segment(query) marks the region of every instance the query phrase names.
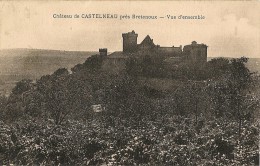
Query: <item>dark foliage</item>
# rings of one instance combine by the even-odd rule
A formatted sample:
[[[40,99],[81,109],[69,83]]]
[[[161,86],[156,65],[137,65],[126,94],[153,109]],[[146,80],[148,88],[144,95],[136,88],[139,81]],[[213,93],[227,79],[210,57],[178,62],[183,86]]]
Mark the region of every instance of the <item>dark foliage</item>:
[[[255,113],[259,108],[259,95],[253,92],[254,86],[258,85],[256,75],[248,70],[245,65],[247,58],[241,58],[229,60],[222,58],[214,59],[203,65],[183,64],[173,68],[169,68],[161,57],[149,55],[136,58],[131,57],[126,63],[126,70],[116,74],[112,74],[102,70],[103,57],[96,55],[87,59],[85,63],[79,64],[72,68],[71,72],[64,68],[59,69],[52,74],[44,76],[35,82],[28,80],[23,80],[17,83],[10,96],[0,98],[1,119],[0,128],[0,164],[35,165],[99,165],[103,164],[118,165],[143,165],[148,164],[165,165],[255,165],[258,158],[258,145],[259,125],[255,118]],[[168,90],[160,89],[140,81],[147,78],[166,79],[176,81],[174,87]],[[100,113],[94,113],[91,106],[96,104],[101,104],[105,111]]]

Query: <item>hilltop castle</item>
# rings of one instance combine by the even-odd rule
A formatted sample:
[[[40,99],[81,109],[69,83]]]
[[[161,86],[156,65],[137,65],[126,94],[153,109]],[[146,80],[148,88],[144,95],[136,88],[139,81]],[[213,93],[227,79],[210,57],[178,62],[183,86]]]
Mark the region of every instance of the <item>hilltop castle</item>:
[[[207,48],[208,46],[204,44],[199,44],[195,41],[194,41],[189,45],[185,45],[182,49],[182,46],[177,47],[171,46],[173,47],[163,47],[159,45],[154,44],[153,39],[148,35],[145,37],[143,41],[139,44],[137,44],[137,42],[138,34],[133,31],[132,32],[124,33],[122,34],[123,40],[123,51],[120,51],[114,52],[109,55],[107,55],[107,49],[100,49],[100,55],[104,56],[104,54],[107,58],[104,65],[110,68],[113,66],[119,69],[123,67],[124,65],[124,61],[130,56],[151,55],[155,55],[162,56],[164,57],[166,61],[170,62],[174,61],[176,64],[176,62],[181,63],[190,62],[198,64],[202,64],[207,62]]]
[[[155,45],[153,41],[153,39],[151,39],[149,35],[146,36],[143,41],[139,44],[137,44],[137,40],[138,34],[135,33],[135,31],[131,31],[133,32],[124,33],[122,34],[123,40],[123,52],[126,53],[137,53],[141,54],[150,53],[155,53],[162,56],[169,57],[182,57],[187,60],[191,60],[195,62],[207,62],[207,45],[203,44],[199,44],[198,45],[196,41],[193,41],[191,45],[185,45],[182,51],[182,46],[178,47],[173,47],[175,46],[169,47],[162,47],[159,45]]]

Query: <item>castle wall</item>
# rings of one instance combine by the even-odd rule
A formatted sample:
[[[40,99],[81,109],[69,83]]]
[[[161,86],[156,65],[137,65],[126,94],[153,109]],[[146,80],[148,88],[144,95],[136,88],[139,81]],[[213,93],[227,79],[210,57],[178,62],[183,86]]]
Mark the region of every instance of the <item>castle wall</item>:
[[[139,52],[140,51],[144,51],[153,49],[155,47],[153,45],[147,44],[141,44],[143,45],[139,44],[138,47]]]
[[[180,56],[182,54],[182,50],[181,47],[158,47],[157,49],[159,54],[161,54],[165,56]]]
[[[126,65],[126,61],[128,57],[129,56],[127,56],[122,52],[115,52],[113,53],[109,55],[108,55],[106,59],[104,59],[102,66],[102,70],[106,71],[110,71],[112,73],[118,73],[123,70],[125,69]]]

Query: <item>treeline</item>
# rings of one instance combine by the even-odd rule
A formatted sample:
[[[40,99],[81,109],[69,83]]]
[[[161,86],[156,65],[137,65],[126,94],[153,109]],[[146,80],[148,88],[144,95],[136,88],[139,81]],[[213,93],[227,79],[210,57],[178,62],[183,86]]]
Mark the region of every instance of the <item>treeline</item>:
[[[1,116],[3,120],[12,122],[24,116],[29,116],[41,118],[50,118],[54,120],[56,124],[61,124],[66,118],[85,118],[89,116],[91,105],[96,104],[101,104],[105,106],[107,111],[112,114],[125,116],[126,114],[139,116],[161,112],[164,113],[167,111],[179,115],[195,115],[196,118],[199,114],[212,115],[218,117],[236,118],[240,121],[246,118],[252,118],[255,110],[258,108],[258,94],[254,93],[258,86],[258,78],[255,73],[251,73],[245,65],[248,59],[244,57],[230,60],[223,58],[212,59],[212,60],[203,65],[189,64],[183,64],[176,68],[170,70],[164,63],[163,59],[158,57],[145,56],[144,58],[130,58],[126,63],[126,69],[118,74],[112,74],[106,71],[102,70],[103,57],[96,55],[87,59],[85,63],[76,65],[70,72],[64,68],[59,69],[52,74],[44,76],[35,82],[31,80],[23,80],[17,83],[11,94],[8,98],[1,97]],[[165,92],[141,84],[138,80],[141,77],[149,77],[162,79],[166,78],[181,80],[181,84],[173,91]],[[158,108],[160,105],[166,108]]]
[[[138,58],[133,57],[128,60],[126,64],[126,72],[133,77],[139,77],[167,79],[181,80],[182,82],[178,87],[175,92],[165,93],[168,95],[163,100],[173,101],[164,105],[171,106],[170,111],[174,110],[178,112],[178,114],[185,115],[192,114],[193,111],[196,115],[201,113],[200,111],[206,110],[203,114],[210,114],[217,117],[237,118],[241,120],[251,118],[259,106],[259,78],[257,73],[252,72],[244,65],[248,62],[248,58],[244,57],[235,59],[217,58],[213,59],[205,64],[198,64],[193,62],[181,63],[169,66],[162,57],[146,55]]]
[[[102,119],[99,125],[102,124],[101,131],[93,135],[88,135],[89,138],[100,136],[105,136],[111,132],[106,128],[113,127],[120,134],[125,133],[120,129],[129,130],[130,127],[138,133],[149,123],[154,123],[159,130],[165,126],[171,117],[180,117],[185,125],[189,126],[193,125],[191,133],[198,134],[210,126],[205,126],[207,119],[209,122],[222,120],[235,122],[225,132],[224,128],[220,131],[225,133],[231,131],[228,135],[230,136],[235,134],[236,141],[241,141],[245,139],[245,126],[250,129],[250,125],[255,123],[257,112],[259,108],[259,93],[256,93],[259,88],[259,83],[258,76],[254,73],[250,72],[245,65],[249,59],[244,57],[230,60],[223,58],[215,58],[203,65],[189,64],[181,64],[177,67],[170,67],[159,57],[145,56],[141,58],[129,58],[126,63],[126,69],[116,74],[112,74],[102,69],[102,64],[105,57],[96,55],[89,58],[82,64],[78,64],[69,71],[64,68],[59,69],[52,74],[43,76],[35,82],[31,80],[23,80],[17,83],[9,97],[0,97],[0,115],[4,125],[11,125],[18,124],[25,127],[29,132],[28,121],[36,124],[36,128],[44,128],[50,125],[53,130],[49,129],[42,135],[48,135],[48,146],[53,141],[49,139],[52,130],[55,134],[54,126],[59,126],[59,131],[62,126],[71,125],[66,134],[68,136],[70,129],[74,130],[79,123],[83,123],[79,128],[79,133],[91,129],[90,125],[84,129],[85,123],[90,123],[96,119]],[[169,91],[164,91],[150,87],[141,83],[139,79],[143,77],[152,78],[179,80],[180,84],[176,85],[178,87]],[[108,146],[100,137],[93,142],[87,141],[86,146],[94,146],[99,150],[92,152],[85,152],[82,148],[82,154],[92,153],[87,158],[92,161],[96,153],[103,148]],[[98,115],[94,113],[90,106],[96,104],[100,104],[104,106],[106,111]],[[136,138],[128,135],[123,138],[121,134],[120,138],[125,142],[120,142],[117,148],[124,147],[129,144],[130,138]],[[19,149],[11,152],[9,148],[2,150],[5,155],[5,161],[10,158],[9,153],[18,155]],[[61,161],[50,157],[62,155],[58,152],[54,152],[49,157],[45,157],[42,161],[50,160],[61,164]],[[184,142],[182,136],[177,135],[172,138],[180,144],[188,145],[191,140]],[[150,162],[150,159],[142,159],[133,156],[133,162],[129,164],[146,162]],[[253,136],[252,139],[253,143],[248,147],[257,148],[255,137],[259,131],[252,130]],[[230,160],[232,159],[233,150],[228,152],[222,149],[214,151],[214,154],[220,151],[226,155],[231,155]],[[63,146],[67,145],[71,141],[64,137],[62,138],[64,142]],[[133,154],[138,156],[139,153],[143,153],[143,147],[137,147],[142,148]],[[254,158],[247,158],[245,162],[252,162],[258,160]],[[68,149],[64,148],[65,158],[73,154],[67,154]],[[179,163],[187,165],[182,158]],[[83,134],[77,135],[77,133],[71,132],[80,138]],[[14,131],[22,132],[20,127]],[[112,135],[108,142],[113,142]],[[168,128],[166,134],[173,129]],[[162,158],[158,164],[164,163]],[[22,138],[22,133],[16,134],[15,138],[19,134]],[[184,135],[189,140],[191,136]],[[76,121],[77,125],[74,125],[72,121]],[[157,145],[156,141],[150,144]],[[162,138],[164,133],[159,133]],[[21,164],[20,159],[16,161]],[[148,135],[149,131],[144,130]],[[78,145],[76,141],[72,143]],[[226,141],[226,146],[230,146]],[[257,157],[253,153],[252,157]],[[70,162],[63,161],[65,164]],[[210,138],[215,136],[211,135]]]

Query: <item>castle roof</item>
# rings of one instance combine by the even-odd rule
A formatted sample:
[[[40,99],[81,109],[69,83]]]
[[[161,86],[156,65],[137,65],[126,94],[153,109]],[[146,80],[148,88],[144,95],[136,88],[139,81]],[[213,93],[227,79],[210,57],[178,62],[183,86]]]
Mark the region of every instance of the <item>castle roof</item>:
[[[107,58],[112,59],[124,59],[128,58],[126,55],[126,53],[124,53],[121,51],[116,51],[112,53],[107,56]]]
[[[191,41],[193,42],[188,46],[208,46],[204,44],[203,43],[199,44],[195,41]]]
[[[140,44],[141,45],[154,45],[153,40],[153,38],[152,40],[148,34]]]

